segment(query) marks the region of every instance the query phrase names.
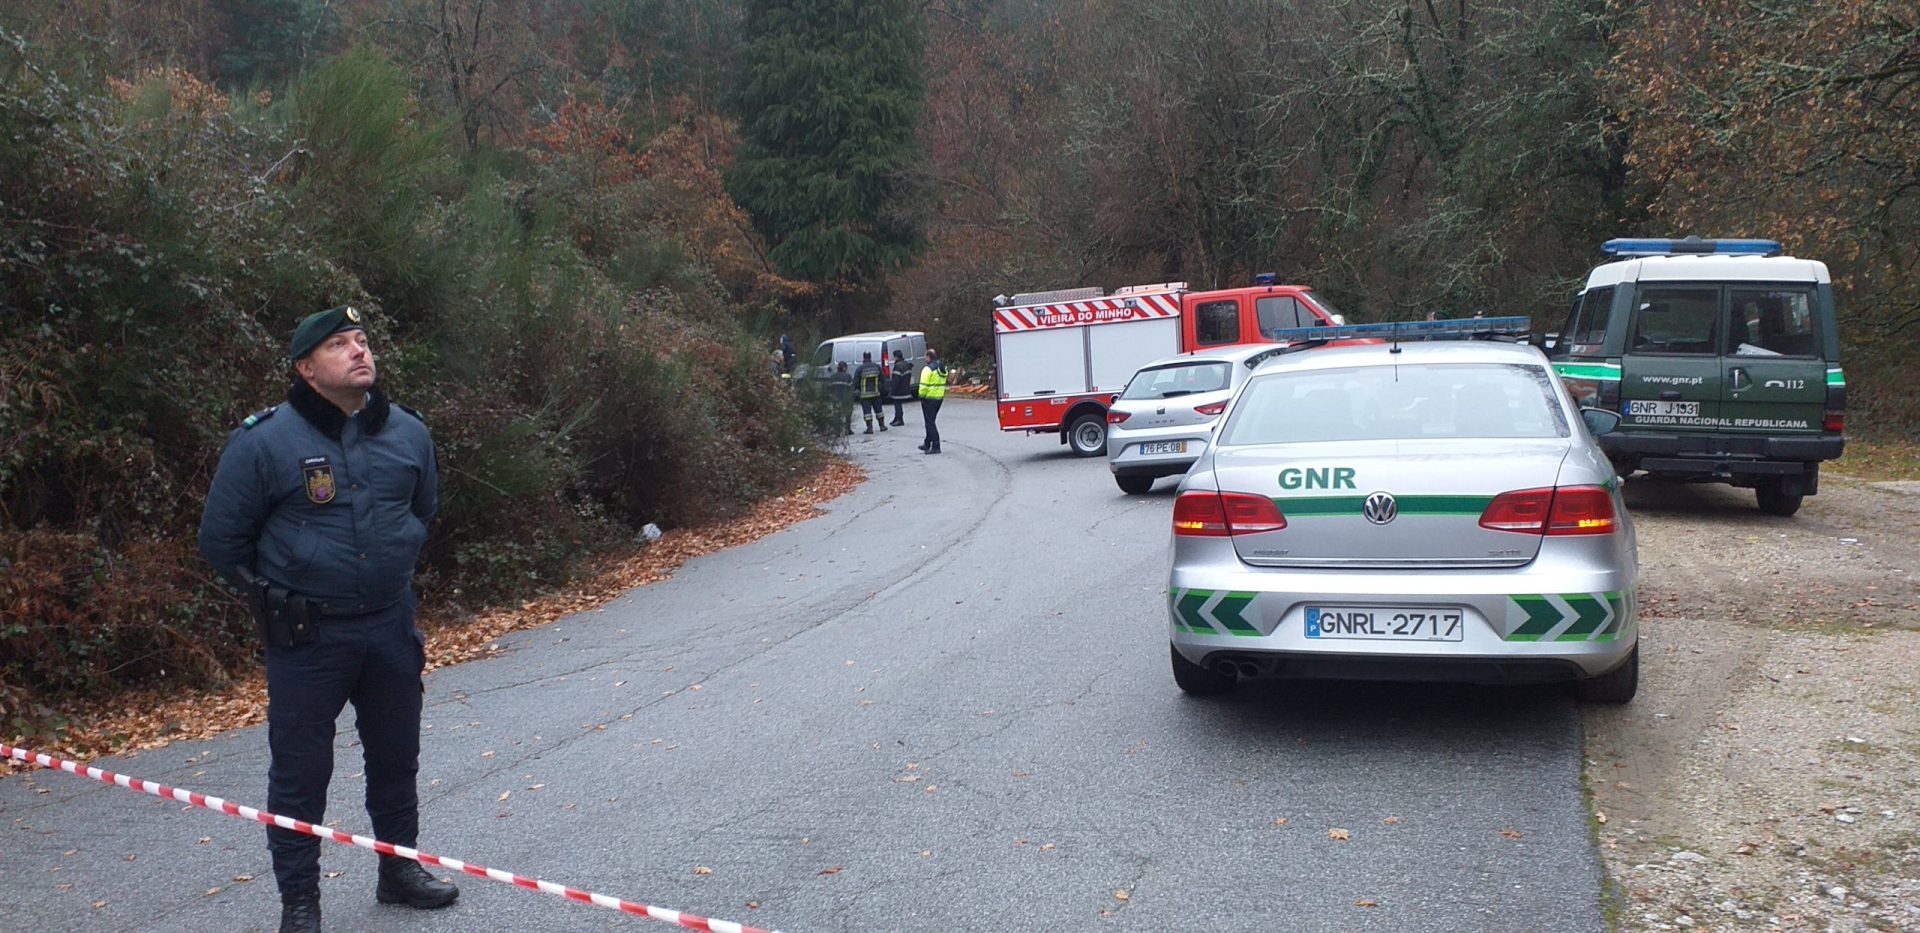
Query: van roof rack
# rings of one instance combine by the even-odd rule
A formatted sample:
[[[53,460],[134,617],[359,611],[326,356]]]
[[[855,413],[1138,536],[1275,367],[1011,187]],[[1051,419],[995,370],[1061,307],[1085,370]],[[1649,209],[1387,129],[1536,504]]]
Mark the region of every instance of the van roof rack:
[[[1075,301],[1104,297],[1106,292],[1100,287],[1079,288],[1015,294],[1007,304],[1016,306]]]

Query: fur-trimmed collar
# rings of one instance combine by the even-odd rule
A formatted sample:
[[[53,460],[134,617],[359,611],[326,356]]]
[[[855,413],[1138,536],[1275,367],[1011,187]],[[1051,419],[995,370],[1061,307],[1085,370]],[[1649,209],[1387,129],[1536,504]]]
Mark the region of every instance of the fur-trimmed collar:
[[[340,408],[316,392],[303,378],[292,379],[287,395],[287,402],[314,427],[330,438],[338,441],[348,417]],[[362,413],[362,433],[368,435],[378,434],[388,420],[392,406],[381,388],[376,384],[369,390],[367,404]]]

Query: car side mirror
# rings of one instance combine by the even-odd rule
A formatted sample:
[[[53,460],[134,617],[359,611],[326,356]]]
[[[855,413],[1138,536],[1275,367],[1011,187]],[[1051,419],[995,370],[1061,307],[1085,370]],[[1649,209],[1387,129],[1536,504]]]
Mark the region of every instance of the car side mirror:
[[[1580,410],[1581,416],[1589,431],[1595,436],[1599,436],[1611,433],[1618,429],[1622,421],[1622,416],[1619,412],[1607,409],[1587,407]]]

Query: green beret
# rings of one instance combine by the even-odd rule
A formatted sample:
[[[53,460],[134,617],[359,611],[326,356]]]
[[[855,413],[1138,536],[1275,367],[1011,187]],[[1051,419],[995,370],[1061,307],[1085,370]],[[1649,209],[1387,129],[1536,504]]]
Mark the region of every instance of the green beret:
[[[289,361],[297,361],[308,355],[322,342],[334,334],[346,330],[364,330],[362,314],[357,308],[343,305],[307,316],[295,329],[288,349]]]

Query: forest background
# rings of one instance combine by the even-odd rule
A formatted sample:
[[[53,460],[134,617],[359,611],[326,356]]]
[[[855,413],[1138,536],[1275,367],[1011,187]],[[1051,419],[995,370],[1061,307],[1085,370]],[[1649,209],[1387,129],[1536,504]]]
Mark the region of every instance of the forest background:
[[[250,622],[194,553],[193,527],[224,437],[243,415],[280,400],[286,338],[301,315],[349,301],[370,311],[385,384],[425,416],[441,449],[443,507],[418,580],[426,601],[457,608],[513,599],[563,580],[588,556],[631,545],[637,527],[721,521],[814,467],[826,420],[773,376],[768,351],[783,332],[805,352],[816,338],[871,325],[923,329],[950,360],[990,358],[989,300],[995,293],[1168,281],[1227,288],[1267,270],[1324,291],[1357,322],[1479,311],[1557,321],[1604,238],[1620,235],[1766,236],[1831,267],[1840,301],[1852,437],[1911,438],[1920,406],[1901,381],[1920,329],[1920,8],[1902,0],[950,0],[0,0],[0,735],[56,729],[59,699],[134,686],[217,686],[249,662]]]

